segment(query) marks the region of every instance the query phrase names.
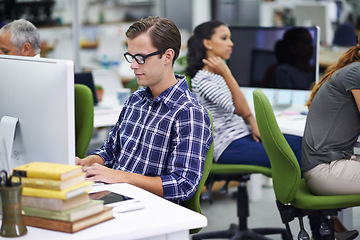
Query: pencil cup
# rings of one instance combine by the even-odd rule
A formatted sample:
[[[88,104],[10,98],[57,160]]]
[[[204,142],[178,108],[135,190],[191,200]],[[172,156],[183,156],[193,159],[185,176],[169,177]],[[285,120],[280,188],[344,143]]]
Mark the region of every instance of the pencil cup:
[[[21,204],[22,184],[14,184],[11,186],[0,186],[0,192],[2,203],[2,222],[0,236],[7,237],[16,237],[21,236],[27,233],[27,229],[23,221],[21,210]]]

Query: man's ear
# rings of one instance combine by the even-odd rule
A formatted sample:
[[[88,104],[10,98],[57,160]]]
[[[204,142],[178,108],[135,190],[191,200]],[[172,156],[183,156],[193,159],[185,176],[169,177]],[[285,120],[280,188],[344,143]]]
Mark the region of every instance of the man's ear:
[[[168,63],[172,64],[175,54],[175,51],[173,49],[169,48],[164,52],[163,56],[166,64]]]
[[[31,45],[29,44],[31,43],[24,43],[21,48],[20,54],[23,56],[32,56],[36,55],[34,53],[34,51]]]

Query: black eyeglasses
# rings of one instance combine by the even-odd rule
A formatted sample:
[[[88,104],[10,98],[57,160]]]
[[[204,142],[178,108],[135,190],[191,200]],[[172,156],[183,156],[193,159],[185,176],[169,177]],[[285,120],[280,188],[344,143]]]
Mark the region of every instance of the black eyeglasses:
[[[151,56],[162,54],[165,52],[163,50],[159,50],[152,53],[145,55],[139,54],[133,55],[128,52],[124,53],[124,56],[126,60],[130,63],[132,63],[132,60],[135,59],[135,61],[139,64],[143,64],[145,63],[145,59]]]

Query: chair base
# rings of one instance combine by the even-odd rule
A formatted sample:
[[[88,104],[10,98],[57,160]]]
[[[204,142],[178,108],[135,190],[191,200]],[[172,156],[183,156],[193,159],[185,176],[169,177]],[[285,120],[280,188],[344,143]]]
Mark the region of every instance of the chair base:
[[[282,228],[266,228],[244,229],[239,229],[238,225],[234,224],[231,224],[229,230],[211,232],[198,234],[193,236],[192,239],[194,240],[209,239],[222,238],[226,238],[234,240],[248,240],[252,239],[257,240],[271,240],[263,235],[280,234],[281,234],[282,238],[283,239],[287,239],[286,230]]]
[[[281,218],[286,227],[287,231],[287,235],[290,240],[293,240],[291,231],[289,223],[298,217],[300,223],[300,227],[303,226],[302,220],[304,216],[315,217],[319,217],[324,225],[323,226],[323,233],[321,233],[321,226],[319,226],[320,236],[319,236],[321,240],[335,240],[334,221],[330,216],[336,216],[341,209],[332,209],[316,210],[300,209],[295,207],[291,205],[285,205],[276,200],[276,204],[280,213]],[[324,231],[325,227],[328,230]]]
[[[247,190],[247,184],[246,184],[250,177],[250,174],[229,174],[223,175],[220,174],[216,175],[210,176],[207,186],[208,190],[212,189],[212,185],[215,180],[238,181],[240,184],[237,189],[236,196],[237,213],[238,219],[238,224],[231,224],[229,230],[224,230],[193,235],[193,240],[207,239],[222,238],[237,240],[243,239],[244,240],[256,239],[257,240],[268,240],[271,239],[264,236],[265,235],[281,234],[282,239],[286,240],[290,239],[287,236],[287,232],[285,228],[259,228],[249,229],[248,227],[247,220],[249,216],[249,202]],[[211,193],[210,190],[208,195],[207,194],[207,199],[212,203]]]

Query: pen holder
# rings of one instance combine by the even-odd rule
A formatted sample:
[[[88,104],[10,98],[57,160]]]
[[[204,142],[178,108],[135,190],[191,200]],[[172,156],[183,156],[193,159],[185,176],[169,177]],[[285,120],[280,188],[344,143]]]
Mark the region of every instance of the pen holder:
[[[16,237],[21,236],[27,233],[27,229],[23,221],[22,210],[21,206],[22,184],[14,184],[11,186],[0,186],[0,192],[2,203],[2,222],[0,236],[7,237]]]

